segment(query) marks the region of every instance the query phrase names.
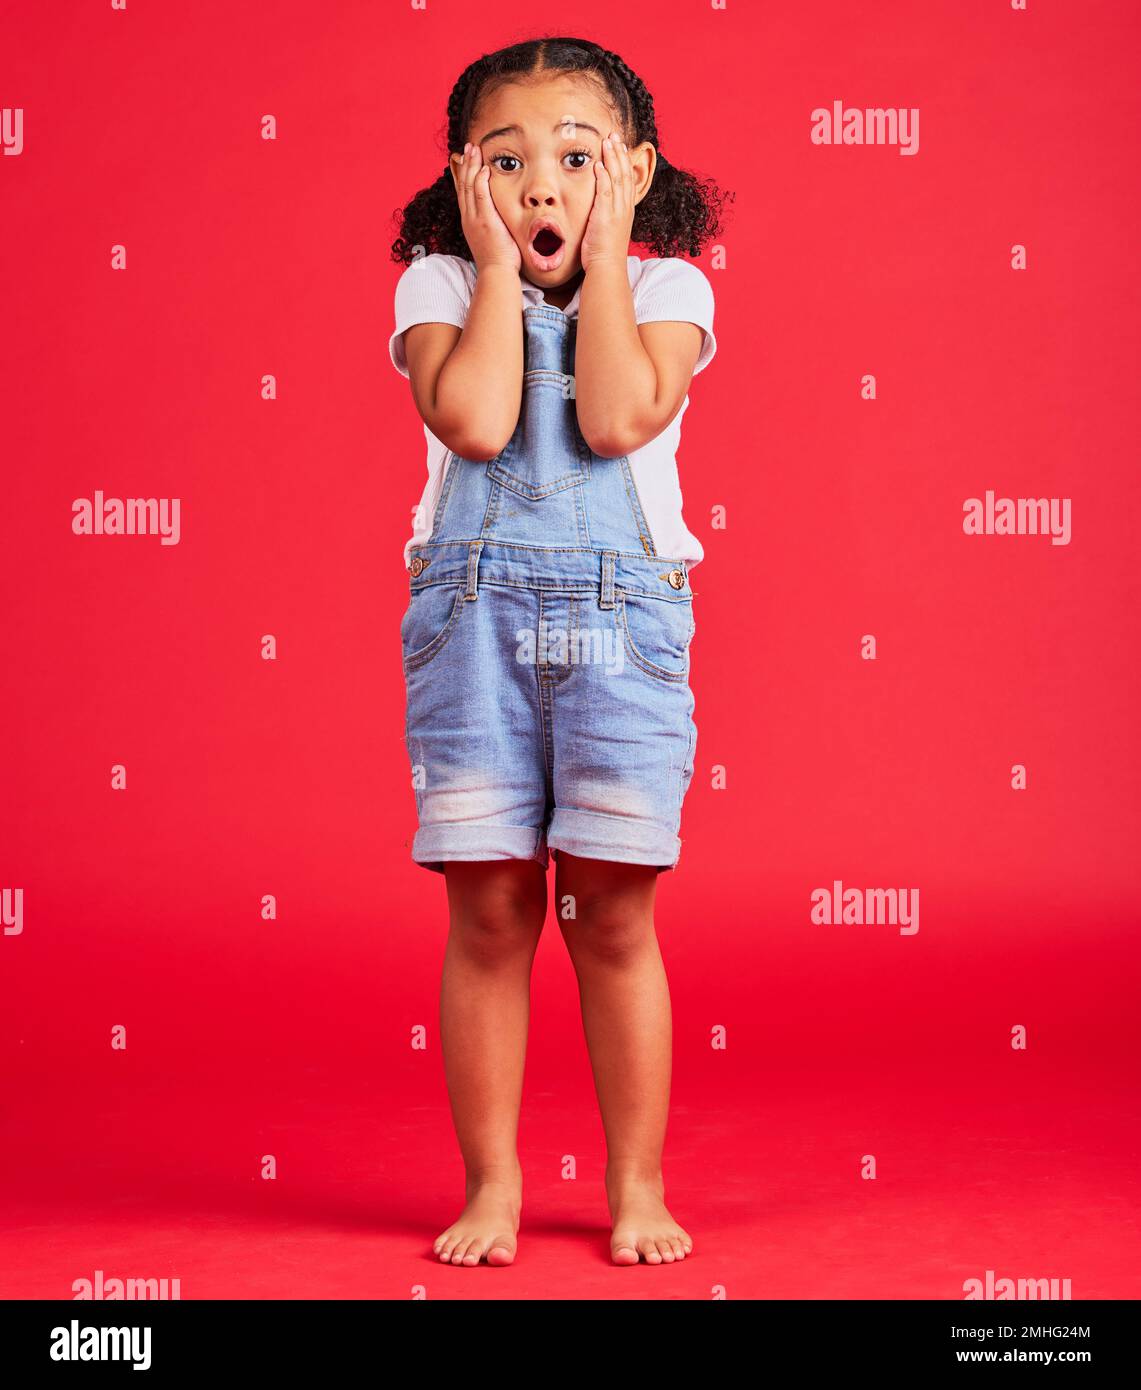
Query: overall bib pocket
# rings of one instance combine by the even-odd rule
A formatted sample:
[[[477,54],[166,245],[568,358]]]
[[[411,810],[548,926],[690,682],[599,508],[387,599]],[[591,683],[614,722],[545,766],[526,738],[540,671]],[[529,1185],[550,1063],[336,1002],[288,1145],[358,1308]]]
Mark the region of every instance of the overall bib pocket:
[[[530,500],[538,500],[584,483],[589,475],[589,464],[584,461],[577,464],[572,460],[566,460],[564,467],[556,471],[556,476],[539,480],[524,475],[522,471],[513,466],[512,443],[505,450],[487,465],[487,476],[518,495]]]
[[[404,673],[420,668],[439,654],[453,632],[464,603],[464,586],[460,581],[430,584],[413,591],[401,622],[401,638]]]
[[[549,371],[531,371],[524,375],[524,407],[516,431],[505,447],[487,466],[487,477],[527,500],[537,500],[585,483],[589,480],[591,455],[578,427],[574,401],[564,396],[566,377]]]
[[[695,628],[691,597],[679,601],[668,600],[616,590],[614,595],[619,601],[616,616],[630,658],[643,672],[672,683],[685,681],[690,670],[689,649]]]

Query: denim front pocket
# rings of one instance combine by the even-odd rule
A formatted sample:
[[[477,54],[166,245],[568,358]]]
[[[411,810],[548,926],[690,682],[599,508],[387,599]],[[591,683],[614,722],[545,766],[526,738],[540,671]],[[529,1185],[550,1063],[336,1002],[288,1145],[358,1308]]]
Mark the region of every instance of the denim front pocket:
[[[616,590],[616,597],[620,597],[618,621],[623,633],[626,649],[634,663],[645,672],[665,681],[684,682],[690,670],[689,649],[695,628],[691,597],[679,600],[670,600]]]
[[[404,672],[417,669],[433,659],[443,648],[454,629],[464,603],[464,586],[457,582],[429,584],[413,591],[401,623],[401,637]]]

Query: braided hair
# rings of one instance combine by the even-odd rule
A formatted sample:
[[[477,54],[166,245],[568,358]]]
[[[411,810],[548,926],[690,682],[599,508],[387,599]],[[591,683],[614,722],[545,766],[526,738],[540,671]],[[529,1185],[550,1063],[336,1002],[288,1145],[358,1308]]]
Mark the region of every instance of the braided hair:
[[[631,148],[648,141],[653,145],[657,157],[651,186],[634,211],[631,239],[660,257],[699,256],[705,244],[720,233],[723,204],[735,197],[718,189],[717,184],[671,165],[660,150],[652,95],[642,80],[618,55],[587,40],[563,36],[524,41],[482,56],[467,67],[456,82],[448,102],[446,139],[448,153],[461,153],[479,101],[498,88],[513,81],[543,74],[587,73],[602,83],[619,117],[624,136]],[[392,259],[406,264],[429,253],[451,254],[474,260],[464,236],[454,181],[447,164],[434,183],[420,190],[393,218],[399,221],[399,235],[390,248]]]

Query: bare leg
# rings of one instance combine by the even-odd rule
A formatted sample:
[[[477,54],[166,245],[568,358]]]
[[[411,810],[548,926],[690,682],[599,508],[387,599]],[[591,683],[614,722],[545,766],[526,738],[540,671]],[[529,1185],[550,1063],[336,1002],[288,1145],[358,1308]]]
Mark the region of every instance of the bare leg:
[[[432,1246],[442,1262],[475,1266],[485,1257],[488,1264],[509,1264],[514,1260],[522,1197],[522,1173],[517,1154],[517,1134],[529,1015],[531,967],[546,915],[547,897],[546,872],[536,861],[504,860],[471,862],[449,861],[445,867],[451,921],[441,983],[441,1034],[446,1077],[456,1132],[465,1165],[465,1208]]]
[[[611,1257],[618,1264],[674,1262],[692,1251],[693,1241],[665,1207],[662,1155],[667,1122],[671,1073],[672,1027],[668,986],[652,918],[657,875],[652,867],[581,858],[559,851],[556,859],[555,912],[579,982],[583,1021],[607,1144],[606,1191],[612,1222]],[[568,895],[574,898],[575,918],[563,918],[563,902]]]

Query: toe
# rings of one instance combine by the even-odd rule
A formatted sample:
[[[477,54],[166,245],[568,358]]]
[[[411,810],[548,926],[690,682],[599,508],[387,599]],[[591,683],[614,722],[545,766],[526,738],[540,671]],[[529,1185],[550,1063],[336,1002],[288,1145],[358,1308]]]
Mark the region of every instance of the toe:
[[[638,1243],[638,1249],[641,1253],[648,1263],[655,1264],[662,1262],[662,1258],[653,1239],[648,1237],[644,1237]]]
[[[657,1248],[662,1258],[663,1262],[670,1263],[674,1262],[675,1256],[672,1246],[667,1238],[663,1237],[656,1240]]]
[[[671,1245],[674,1250],[676,1259],[684,1260],[686,1252],[680,1238],[671,1238]]]
[[[454,1247],[451,1258],[452,1264],[461,1264],[463,1260],[464,1255],[471,1243],[470,1238],[461,1238]]]
[[[633,1243],[626,1237],[615,1237],[611,1247],[612,1259],[614,1263],[622,1265],[635,1265],[639,1263],[639,1254]]]
[[[487,1254],[488,1264],[505,1265],[512,1263],[514,1259],[515,1249],[514,1242],[503,1236],[493,1238]]]

